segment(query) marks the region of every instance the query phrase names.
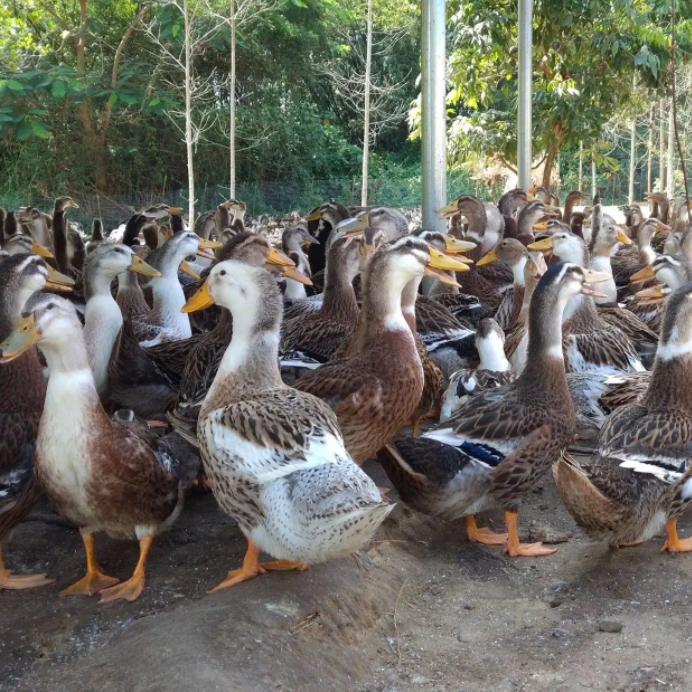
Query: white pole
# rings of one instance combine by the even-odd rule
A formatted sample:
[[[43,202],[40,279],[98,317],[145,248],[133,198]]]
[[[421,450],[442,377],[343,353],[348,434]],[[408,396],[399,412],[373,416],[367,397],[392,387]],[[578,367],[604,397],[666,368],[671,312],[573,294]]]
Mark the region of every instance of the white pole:
[[[628,199],[629,204],[634,203],[634,181],[636,169],[636,117],[633,117],[630,133],[630,149],[629,172]]]
[[[675,193],[675,167],[674,134],[675,128],[672,104],[672,99],[669,107],[668,140],[666,173],[667,173],[665,189],[666,193],[669,198],[673,198]]]
[[[518,102],[518,133],[517,148],[518,184],[520,188],[527,189],[531,187],[532,141],[532,106],[531,102],[532,88],[532,0],[519,0],[519,45],[518,68],[519,95]]]
[[[366,37],[366,55],[364,93],[363,147],[362,152],[361,197],[360,203],[364,208],[368,203],[369,159],[370,132],[371,110],[371,77],[372,55],[373,11],[373,0],[367,0]]]
[[[447,223],[438,215],[438,209],[446,204],[446,48],[445,24],[446,16],[445,0],[422,0],[422,77],[421,92],[422,122],[422,214],[423,228],[444,231]]]
[[[583,184],[583,142],[584,141],[580,140],[579,145],[579,152],[578,175],[578,182],[577,189],[581,191]]]

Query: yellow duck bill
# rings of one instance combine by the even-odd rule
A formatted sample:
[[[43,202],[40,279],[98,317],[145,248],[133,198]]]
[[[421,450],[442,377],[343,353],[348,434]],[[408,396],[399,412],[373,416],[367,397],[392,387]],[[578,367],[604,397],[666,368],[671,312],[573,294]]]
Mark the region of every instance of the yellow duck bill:
[[[71,292],[76,282],[70,277],[61,273],[49,266],[48,267],[48,273],[46,283],[46,289],[54,291],[67,292]]]
[[[448,235],[445,235],[445,249],[447,253],[454,254],[475,250],[477,246],[475,242],[461,240]],[[469,258],[467,261],[472,262]]]
[[[532,250],[544,252],[553,250],[553,237],[547,237],[531,243],[527,247],[527,249]]]
[[[160,272],[136,255],[134,255],[130,266],[130,270],[148,277],[155,278],[163,276]]]
[[[451,256],[444,253],[429,245],[430,260],[428,266],[433,269],[443,271],[466,272],[470,271],[469,266],[459,258],[455,256]]]
[[[215,304],[215,302],[210,290],[208,280],[206,280],[198,290],[190,297],[180,311],[186,313],[190,313],[206,309]]]
[[[190,264],[186,261],[182,261],[180,265],[180,271],[189,276],[197,281],[199,281],[201,278],[200,274],[194,270]]]
[[[480,267],[489,265],[497,261],[498,257],[495,248],[486,254],[477,261],[476,266]]]
[[[447,205],[442,207],[437,210],[438,214],[443,217],[447,217],[455,215],[459,212],[458,206],[456,202]]]
[[[651,265],[647,265],[641,269],[630,276],[630,284],[635,284],[644,283],[656,279],[656,273]]]
[[[43,245],[36,242],[32,242],[31,248],[31,252],[45,259],[54,259],[54,255],[48,248]]]
[[[18,358],[27,351],[40,340],[40,336],[33,314],[22,319],[15,329],[0,345],[0,363],[6,363],[14,360]]]

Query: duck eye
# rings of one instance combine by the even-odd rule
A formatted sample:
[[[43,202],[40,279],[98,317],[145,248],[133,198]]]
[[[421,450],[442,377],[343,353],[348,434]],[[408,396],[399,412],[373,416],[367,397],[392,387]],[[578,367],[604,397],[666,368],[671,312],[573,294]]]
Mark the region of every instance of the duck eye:
[[[406,243],[406,247],[410,247],[409,248],[413,247],[413,244],[411,240],[408,240]]]
[[[47,310],[50,310],[54,308],[56,306],[52,303],[50,303],[49,305],[48,303]]]
[[[219,272],[220,277],[221,276],[225,276],[227,273],[225,269],[224,269]]]

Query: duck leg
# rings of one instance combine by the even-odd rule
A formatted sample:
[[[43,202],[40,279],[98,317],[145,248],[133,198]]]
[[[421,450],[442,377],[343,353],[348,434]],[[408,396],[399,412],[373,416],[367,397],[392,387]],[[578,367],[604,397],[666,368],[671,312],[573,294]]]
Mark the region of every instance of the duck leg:
[[[680,539],[677,530],[677,518],[668,519],[666,526],[667,538],[662,548],[662,551],[677,552],[692,552],[692,538]]]
[[[466,525],[467,535],[470,541],[488,545],[506,545],[508,538],[508,533],[496,533],[485,527],[478,527],[476,520],[475,515],[466,516]]]
[[[101,598],[99,602],[100,604],[112,602],[118,600],[126,600],[131,602],[137,600],[144,590],[146,567],[149,556],[154,540],[153,536],[146,536],[139,540],[140,550],[140,556],[137,564],[130,579],[122,583],[100,591]]]
[[[505,511],[505,521],[508,531],[508,536],[505,548],[505,552],[511,557],[525,556],[531,557],[548,556],[558,551],[554,548],[548,548],[544,546],[540,542],[529,544],[524,544],[520,542],[518,530],[518,512],[514,511]]]
[[[252,579],[261,574],[263,574],[267,571],[259,564],[260,548],[249,539],[247,539],[247,549],[243,561],[242,567],[236,570],[230,571],[225,579],[208,592],[212,593],[235,586],[245,581]]]
[[[208,592],[212,593],[235,586],[243,582],[254,578],[269,571],[288,571],[292,570],[303,571],[309,569],[309,564],[304,561],[276,560],[263,563],[258,562],[261,552],[259,547],[248,538],[248,546],[243,561],[243,566],[239,569],[230,571],[225,579]]]
[[[60,592],[60,596],[86,595],[91,596],[103,589],[118,583],[118,579],[107,575],[103,573],[96,559],[95,550],[95,540],[93,534],[88,532],[81,533],[86,555],[87,571],[85,576],[67,588]]]
[[[6,568],[3,557],[2,548],[2,544],[0,544],[0,589],[16,590],[32,588],[42,586],[53,582],[53,579],[48,578],[46,574],[30,575],[14,575]]]

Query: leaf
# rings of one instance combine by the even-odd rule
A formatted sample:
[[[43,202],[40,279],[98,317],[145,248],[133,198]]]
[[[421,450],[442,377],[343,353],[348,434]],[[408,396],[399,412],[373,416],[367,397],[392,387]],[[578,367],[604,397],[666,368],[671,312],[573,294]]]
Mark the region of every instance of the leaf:
[[[60,80],[55,80],[52,85],[51,90],[52,97],[56,100],[60,100],[65,97],[67,91],[66,86],[64,82]]]
[[[51,136],[51,132],[42,124],[38,122],[32,121],[30,125],[33,135],[41,139],[49,139]]]
[[[110,94],[110,95],[107,102],[111,109],[112,108],[116,105],[116,104],[118,100],[118,94],[114,92]]]
[[[33,132],[31,125],[27,122],[23,122],[20,126],[17,131],[17,137],[20,141],[24,141],[30,138]]]

